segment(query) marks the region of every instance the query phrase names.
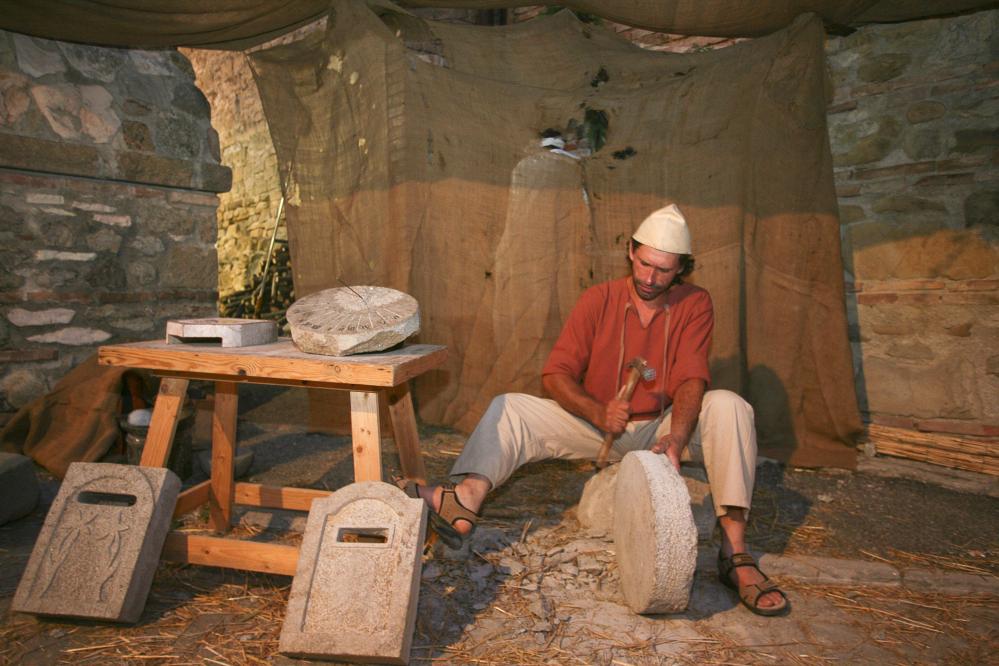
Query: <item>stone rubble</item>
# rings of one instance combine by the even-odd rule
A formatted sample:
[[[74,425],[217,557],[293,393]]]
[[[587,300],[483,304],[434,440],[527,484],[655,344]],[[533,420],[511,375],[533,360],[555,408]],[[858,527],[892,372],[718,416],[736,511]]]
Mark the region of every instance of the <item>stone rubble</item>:
[[[698,658],[692,653],[708,645],[759,646],[752,653],[771,660],[793,655],[862,664],[896,663],[897,656],[877,642],[876,627],[856,623],[856,616],[824,598],[803,594],[784,586],[792,603],[792,613],[771,619],[755,616],[739,604],[735,594],[718,583],[715,563],[717,544],[701,548],[689,607],[680,613],[645,616],[630,612],[621,593],[612,536],[605,531],[583,528],[572,518],[533,520],[528,529],[515,525],[502,529],[480,525],[460,551],[452,551],[439,542],[425,558],[411,664],[463,663],[480,656],[490,663],[513,663],[527,651],[541,663],[644,664],[678,665]],[[763,555],[763,568],[782,579],[809,584],[868,585],[898,585],[902,577],[894,568],[873,563],[818,558]],[[985,577],[948,574],[942,589],[968,595],[977,583],[979,593],[994,593],[999,583],[983,584]],[[932,576],[922,572],[908,574],[916,589],[930,590]],[[782,663],[777,661],[742,661],[738,663]],[[443,650],[422,647],[428,645],[449,646]]]

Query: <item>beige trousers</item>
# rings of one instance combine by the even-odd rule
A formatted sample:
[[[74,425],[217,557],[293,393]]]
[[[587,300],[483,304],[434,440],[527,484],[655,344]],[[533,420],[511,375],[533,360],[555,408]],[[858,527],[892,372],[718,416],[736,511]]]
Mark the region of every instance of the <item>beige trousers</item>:
[[[523,394],[512,393],[496,397],[471,435],[450,473],[456,482],[468,473],[478,473],[488,478],[494,488],[500,486],[522,465],[551,458],[596,460],[603,441],[603,433],[588,422],[567,412],[554,401]],[[724,515],[728,506],[749,509],[754,484],[757,452],[753,409],[744,399],[730,391],[716,390],[705,392],[698,424],[681,458],[685,461],[702,462],[705,466],[717,515]],[[650,450],[660,437],[670,432],[671,408],[659,419],[629,423],[625,432],[616,438],[611,449],[609,461],[618,461],[630,450]]]

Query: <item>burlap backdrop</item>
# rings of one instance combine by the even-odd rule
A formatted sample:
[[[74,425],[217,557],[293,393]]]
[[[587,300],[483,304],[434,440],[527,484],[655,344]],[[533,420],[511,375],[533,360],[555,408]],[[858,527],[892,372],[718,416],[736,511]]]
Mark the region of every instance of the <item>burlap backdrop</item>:
[[[826,92],[822,27],[817,17],[802,17],[780,33],[718,51],[681,55],[644,51],[608,30],[580,23],[570,12],[501,29],[428,23],[390,5],[373,8],[354,0],[340,3],[326,34],[251,55],[287,191],[289,231],[296,293],[299,297],[344,282],[388,286],[415,295],[422,309],[421,342],[449,346],[447,366],[418,378],[415,394],[423,420],[470,431],[494,395],[511,391],[540,392],[539,372],[572,306],[585,287],[626,274],[626,240],[649,211],[675,201],[689,219],[697,265],[693,280],[713,294],[716,324],[712,353],[714,387],[737,390],[755,405],[763,454],[801,465],[853,466],[852,437],[861,429],[847,335],[837,209],[825,121]],[[591,157],[578,159],[540,148],[540,133],[583,120],[586,109],[605,111],[609,119],[605,145]]]
[[[8,0],[0,4],[0,29],[58,40],[133,47],[179,46],[238,49],[257,45],[325,15],[331,6],[339,8],[339,0],[138,0]],[[554,0],[536,5],[567,5],[630,26],[688,35],[738,37],[763,35],[785,26],[802,12],[817,12],[830,24],[856,26],[871,23],[904,21],[995,6],[993,0],[577,0],[573,2]],[[410,6],[484,9],[522,6],[522,0],[408,0]]]

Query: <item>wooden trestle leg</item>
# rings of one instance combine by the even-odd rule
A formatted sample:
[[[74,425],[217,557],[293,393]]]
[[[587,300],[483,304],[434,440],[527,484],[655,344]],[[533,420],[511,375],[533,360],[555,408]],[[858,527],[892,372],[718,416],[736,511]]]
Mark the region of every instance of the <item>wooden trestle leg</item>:
[[[374,392],[351,391],[350,395],[354,472],[354,481],[382,481],[381,451],[378,394]]]
[[[172,447],[173,440],[189,381],[185,379],[175,378],[164,378],[161,383],[155,404],[140,463],[141,466],[152,467],[166,467]]]
[[[408,382],[403,383],[387,390],[388,406],[396,441],[400,462],[403,477],[414,481],[422,485],[426,485],[426,475],[413,404]]]
[[[224,532],[228,531],[231,523],[235,484],[234,467],[238,395],[238,385],[233,382],[217,381],[215,389],[215,408],[213,422],[211,481],[209,496],[209,512],[210,526],[214,531]]]

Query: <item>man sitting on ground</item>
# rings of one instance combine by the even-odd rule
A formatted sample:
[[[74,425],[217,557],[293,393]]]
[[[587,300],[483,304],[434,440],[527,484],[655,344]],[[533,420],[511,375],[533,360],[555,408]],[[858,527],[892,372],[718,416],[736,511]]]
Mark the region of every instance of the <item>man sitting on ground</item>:
[[[552,458],[596,460],[606,432],[615,435],[609,460],[619,460],[630,450],[648,450],[666,455],[679,472],[681,459],[704,463],[722,533],[718,564],[721,582],[738,591],[744,606],[761,615],[776,615],[790,606],[783,592],[759,570],[754,559],[748,554],[744,538],[755,476],[757,447],[752,406],[734,393],[722,390],[705,391],[710,382],[708,356],[713,326],[713,307],[707,291],[682,280],[693,271],[689,229],[675,204],[652,213],[632,236],[628,253],[633,275],[589,288],[576,304],[543,370],[543,385],[554,401],[523,394],[505,394],[494,399],[452,468],[451,475],[462,479],[454,488],[402,484],[409,495],[422,497],[431,509],[431,525],[450,547],[460,547],[463,535],[471,532],[486,494],[506,481],[521,464]],[[655,379],[639,382],[630,403],[615,398],[625,378],[625,362],[640,356],[656,371]]]

